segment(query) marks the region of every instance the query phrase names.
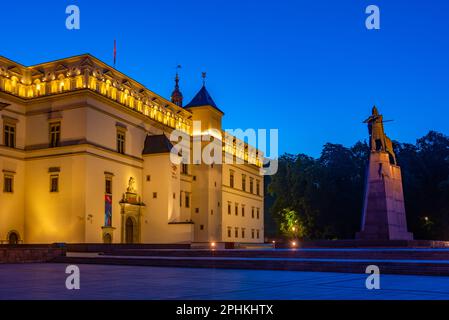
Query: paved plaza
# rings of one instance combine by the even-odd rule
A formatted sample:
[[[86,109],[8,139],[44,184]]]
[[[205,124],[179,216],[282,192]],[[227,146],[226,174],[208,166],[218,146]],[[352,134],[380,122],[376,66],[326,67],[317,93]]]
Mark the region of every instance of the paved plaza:
[[[128,299],[149,300],[160,299],[205,300],[212,299],[216,300],[247,299],[263,300],[294,299],[324,299],[328,300],[347,299],[449,299],[449,277],[381,275],[381,290],[367,290],[365,286],[366,274],[358,274],[282,271],[244,270],[170,268],[93,265],[79,265],[81,276],[81,289],[76,291],[68,291],[65,286],[66,277],[64,264],[24,264],[22,265],[0,265],[0,299]]]

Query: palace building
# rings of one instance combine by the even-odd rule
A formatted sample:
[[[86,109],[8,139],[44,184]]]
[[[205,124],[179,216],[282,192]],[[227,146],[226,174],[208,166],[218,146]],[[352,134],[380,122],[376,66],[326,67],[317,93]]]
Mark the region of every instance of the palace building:
[[[230,139],[222,128],[223,113],[214,102],[204,85],[191,102],[184,106],[177,74],[173,93],[169,101],[91,55],[81,55],[74,57],[27,67],[0,56],[0,184],[0,243],[174,243],[221,242],[260,243],[264,241],[263,178],[260,174],[263,154],[238,138]],[[196,135],[207,135],[212,129],[222,133],[222,155],[242,160],[241,164],[229,163],[213,163],[175,164],[170,157],[173,145],[169,138],[174,130],[182,131],[194,141]],[[194,129],[196,121],[201,121],[201,128]]]

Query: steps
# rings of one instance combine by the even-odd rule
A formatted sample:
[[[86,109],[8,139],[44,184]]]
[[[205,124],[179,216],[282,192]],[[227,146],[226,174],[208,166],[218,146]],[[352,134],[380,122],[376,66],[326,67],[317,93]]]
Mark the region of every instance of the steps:
[[[194,250],[172,249],[159,250],[151,249],[127,249],[117,248],[97,255],[71,254],[65,257],[57,257],[52,262],[71,264],[95,264],[139,266],[175,267],[192,268],[213,268],[236,269],[307,271],[328,272],[365,273],[366,267],[370,265],[378,265],[382,274],[390,274],[431,275],[449,276],[449,249],[443,249],[309,249],[285,250],[281,249],[249,250]]]

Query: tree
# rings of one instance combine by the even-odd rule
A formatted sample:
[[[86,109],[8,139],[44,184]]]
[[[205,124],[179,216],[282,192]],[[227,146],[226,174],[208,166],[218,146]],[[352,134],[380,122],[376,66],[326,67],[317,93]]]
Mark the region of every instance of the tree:
[[[288,231],[292,226],[292,221],[297,221],[299,236],[308,239],[352,239],[360,228],[363,206],[363,196],[366,177],[366,170],[370,149],[366,142],[358,142],[349,149],[340,144],[325,143],[320,157],[316,159],[303,154],[296,155],[286,154],[279,158],[279,171],[267,181],[267,197],[270,201],[269,212],[276,223],[277,233],[287,236],[293,236]],[[432,131],[425,136],[417,140],[416,144],[393,142],[399,165],[402,169],[404,195],[409,229],[417,239],[430,239],[449,240],[449,138],[443,134]]]

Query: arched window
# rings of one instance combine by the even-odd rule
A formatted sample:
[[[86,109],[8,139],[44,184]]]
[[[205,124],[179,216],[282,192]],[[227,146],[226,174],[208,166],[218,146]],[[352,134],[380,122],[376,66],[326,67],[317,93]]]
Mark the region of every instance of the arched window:
[[[12,245],[16,245],[19,244],[20,240],[20,238],[17,232],[13,231],[11,231],[8,235],[8,244]]]

